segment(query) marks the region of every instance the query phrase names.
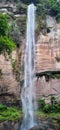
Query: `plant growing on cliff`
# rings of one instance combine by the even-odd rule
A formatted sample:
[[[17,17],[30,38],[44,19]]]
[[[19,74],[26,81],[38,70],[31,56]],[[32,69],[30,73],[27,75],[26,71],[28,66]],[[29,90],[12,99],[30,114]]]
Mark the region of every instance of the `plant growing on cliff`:
[[[7,15],[0,14],[0,37],[2,35],[3,36],[7,35],[9,30],[8,20],[7,19]]]
[[[15,44],[14,43],[11,39],[6,36],[2,37],[4,36],[0,36],[0,54],[4,52],[5,50],[9,55],[11,53],[14,48],[16,48]]]
[[[13,38],[13,40],[16,44],[16,45],[19,49],[21,41],[21,36],[20,38],[21,35],[19,27],[16,22],[15,20],[13,23],[12,21],[11,27],[11,31],[10,29],[9,36],[12,40]]]
[[[17,20],[17,24],[20,30],[20,32],[24,37],[26,30],[26,16],[20,16]]]
[[[17,9],[18,13],[22,14],[26,14],[27,12],[27,5],[22,3],[23,2],[18,2],[17,7]]]
[[[19,0],[22,2],[26,4],[34,3],[35,4],[39,3],[40,0]]]
[[[14,42],[12,41],[13,40],[8,37],[9,27],[7,15],[1,14],[0,15],[0,54],[4,52],[5,50],[9,55],[11,53],[14,48],[16,48],[16,46]]]
[[[3,74],[1,68],[0,71],[0,79],[1,79]]]
[[[53,96],[52,95],[50,101],[51,99],[51,104],[53,108],[54,105],[56,100],[57,99]]]
[[[15,107],[7,107],[6,105],[0,104],[0,122],[7,120],[11,120],[9,121],[13,120],[17,120],[21,117],[22,113],[23,112],[19,109]]]
[[[43,109],[45,105],[45,99],[39,99],[38,102],[38,107],[41,109]]]

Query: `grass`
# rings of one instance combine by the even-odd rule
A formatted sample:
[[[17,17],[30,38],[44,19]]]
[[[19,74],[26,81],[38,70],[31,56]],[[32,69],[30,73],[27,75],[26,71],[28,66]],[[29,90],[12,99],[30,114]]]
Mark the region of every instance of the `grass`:
[[[18,120],[22,115],[22,111],[19,109],[15,107],[5,107],[5,109],[0,109],[0,122],[7,120]]]
[[[9,121],[18,120],[22,117],[23,113],[22,115],[22,110],[16,107],[8,107],[4,105],[0,104],[0,122],[2,122],[8,120]],[[45,119],[46,118],[50,118],[55,119],[53,118],[57,119],[60,118],[60,113],[59,112],[55,113],[48,113],[50,114],[45,113],[41,110],[38,110],[36,114],[37,114],[38,118]]]
[[[47,114],[49,113],[44,113],[42,110],[38,110],[37,112],[37,116],[43,119],[46,118],[53,118],[54,119],[55,118],[56,119],[60,118],[60,113],[59,112],[55,113],[51,113]]]

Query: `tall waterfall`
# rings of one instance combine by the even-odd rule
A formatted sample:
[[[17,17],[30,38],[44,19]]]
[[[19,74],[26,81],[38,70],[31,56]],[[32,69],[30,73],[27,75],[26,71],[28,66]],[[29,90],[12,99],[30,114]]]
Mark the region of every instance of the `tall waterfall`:
[[[36,106],[35,97],[35,92],[34,79],[35,75],[34,77],[35,69],[35,62],[34,64],[35,60],[34,61],[35,57],[35,30],[34,32],[35,28],[35,6],[32,4],[28,6],[27,15],[27,27],[26,44],[25,49],[25,53],[24,57],[25,55],[25,60],[24,62],[25,66],[24,71],[25,75],[24,80],[24,86],[22,90],[21,96],[22,100],[22,104],[24,116],[23,121],[21,126],[21,130],[28,130],[34,126],[35,124],[35,110]]]

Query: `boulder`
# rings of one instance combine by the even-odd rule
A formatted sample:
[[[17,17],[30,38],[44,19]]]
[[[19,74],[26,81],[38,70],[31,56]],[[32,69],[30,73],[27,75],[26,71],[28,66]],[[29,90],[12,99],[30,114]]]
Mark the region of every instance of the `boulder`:
[[[42,125],[43,126],[37,125],[39,126],[35,126],[29,130],[47,130],[47,127]]]

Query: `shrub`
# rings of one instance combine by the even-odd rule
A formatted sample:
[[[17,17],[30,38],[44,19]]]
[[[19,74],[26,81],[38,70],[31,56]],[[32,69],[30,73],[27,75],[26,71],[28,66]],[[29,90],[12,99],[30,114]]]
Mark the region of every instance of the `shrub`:
[[[7,33],[9,29],[8,20],[7,19],[7,15],[0,14],[0,35],[4,36],[8,34]]]
[[[60,11],[60,8],[56,3],[52,5],[50,12],[51,16],[57,16]]]
[[[60,112],[60,102],[58,102],[58,103],[54,105],[54,107],[53,111],[56,112]]]
[[[58,13],[56,17],[56,20],[59,24],[60,20],[60,13]]]
[[[27,10],[27,5],[23,4],[24,3],[19,2],[17,5],[18,12],[21,14],[26,14]]]
[[[52,112],[52,106],[49,104],[48,104],[44,106],[43,111],[46,113],[48,113]]]
[[[60,112],[60,102],[56,102],[53,106],[50,104],[46,104],[43,109],[44,112],[47,113],[51,113]],[[55,100],[55,99],[54,98],[54,100]]]
[[[20,16],[20,17],[17,21],[18,27],[19,25],[20,33],[24,35],[25,35],[26,29],[26,16],[22,17],[24,16]]]
[[[38,102],[38,107],[41,109],[43,109],[45,105],[45,99],[39,99]]]
[[[4,52],[4,50],[5,52],[6,50],[9,55],[15,47],[16,49],[16,46],[14,42],[6,36],[1,36],[0,39],[0,54]]]
[[[21,39],[20,34],[21,36],[20,29],[19,27],[21,26],[18,26],[16,22],[12,22],[11,27],[11,29],[9,33],[9,37],[15,42],[17,47],[19,48],[20,47]]]
[[[56,98],[53,96],[51,96],[51,103],[54,102],[55,102]]]
[[[39,0],[22,0],[20,1],[26,4],[34,3],[35,4],[39,3]]]
[[[7,109],[7,107],[5,105],[1,104],[0,105],[0,111],[3,111]]]
[[[1,68],[0,70],[0,77],[1,79],[3,74]]]

